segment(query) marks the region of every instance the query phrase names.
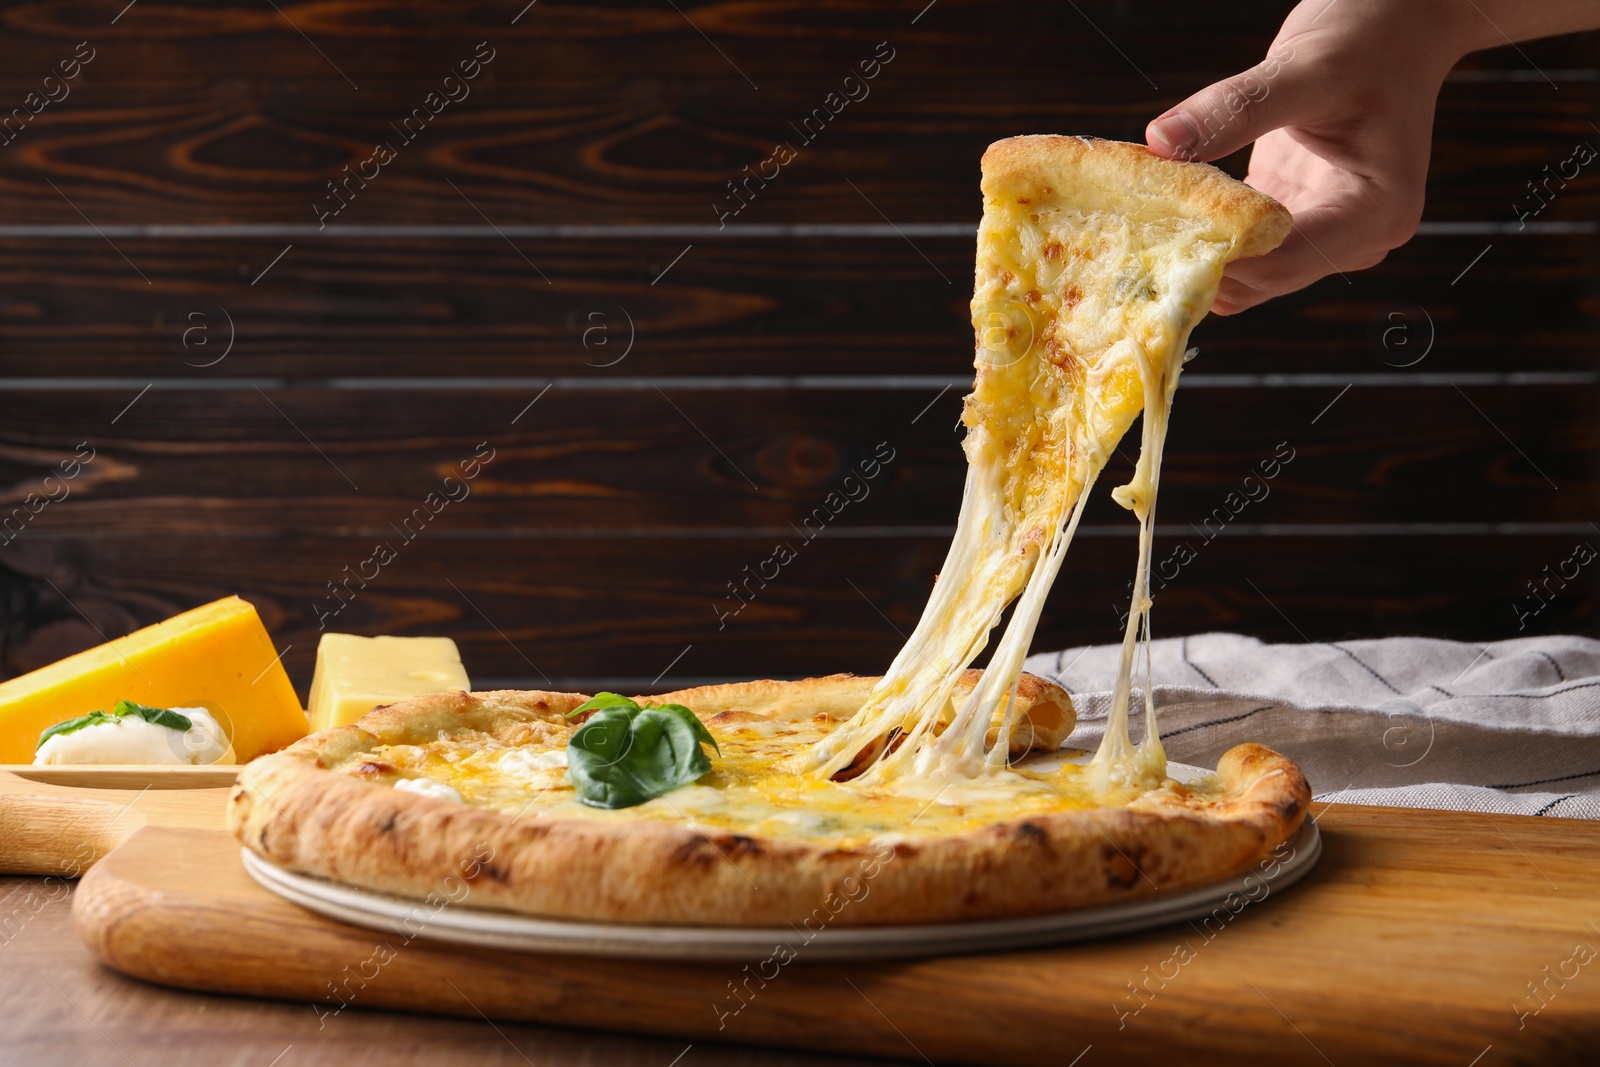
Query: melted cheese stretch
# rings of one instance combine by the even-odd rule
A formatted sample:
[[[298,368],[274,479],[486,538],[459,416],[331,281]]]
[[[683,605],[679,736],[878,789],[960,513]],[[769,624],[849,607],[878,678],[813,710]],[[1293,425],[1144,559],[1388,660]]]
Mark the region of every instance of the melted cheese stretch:
[[[1138,562],[1113,709],[1091,776],[1099,786],[1154,787],[1166,771],[1147,680],[1145,741],[1135,750],[1127,734],[1135,640],[1148,631],[1151,524],[1167,423],[1190,332],[1215,296],[1231,246],[1201,237],[1202,224],[1180,218],[1136,222],[1120,215],[1032,205],[1019,192],[1002,190],[988,196],[980,232],[972,318],[977,341],[976,381],[963,413],[969,469],[958,526],[936,588],[915,630],[866,704],[848,724],[787,765],[826,779],[879,739],[898,732],[900,741],[865,773],[876,783],[905,776],[942,780],[995,772],[1006,763],[1015,687],[1045,600],[1077,526],[1088,491],[1135,416],[1145,413],[1141,455],[1133,480],[1112,495],[1141,521]],[[955,681],[987,644],[989,634],[1013,599],[1018,604],[981,680],[957,711],[950,703]],[[998,739],[986,748],[985,735],[998,720]]]
[[[1126,804],[1156,788],[1199,810],[1216,797],[1216,782],[1187,787],[1167,779],[1146,672],[1146,736],[1135,749],[1127,725],[1137,640],[1149,634],[1151,534],[1162,449],[1189,333],[1211,305],[1233,244],[1209,237],[1202,222],[1176,217],[1145,219],[1031,203],[1025,194],[987,186],[972,310],[978,345],[976,382],[964,413],[969,470],[958,526],[937,586],[913,635],[861,709],[842,726],[826,716],[783,719],[729,711],[707,721],[722,750],[710,774],[691,785],[621,812],[581,806],[566,776],[563,755],[572,724],[540,722],[514,741],[463,731],[423,745],[383,747],[348,760],[341,772],[384,781],[425,778],[454,790],[464,801],[530,817],[668,821],[744,834],[803,838],[849,848],[864,841],[953,834],[1039,813]],[[1140,458],[1133,479],[1112,495],[1140,519],[1138,566],[1112,709],[1104,741],[1089,767],[1007,768],[1016,683],[1043,605],[1079,521],[1087,494],[1124,432],[1142,411],[1145,417]],[[1017,606],[981,681],[955,708],[955,685],[1013,599]],[[870,746],[884,753],[862,775],[844,783],[830,779]]]
[[[823,716],[786,720],[730,711],[707,721],[720,749],[712,772],[696,782],[632,808],[613,811],[581,805],[566,774],[565,749],[575,725],[542,722],[512,742],[474,731],[455,731],[425,744],[379,746],[333,767],[338,772],[420,793],[492,808],[522,819],[577,818],[611,821],[646,820],[690,825],[704,830],[821,842],[845,849],[868,843],[945,836],[1044,813],[1084,809],[1133,799],[1132,789],[1110,794],[1094,786],[1085,768],[1050,758],[1031,771],[1026,764],[970,786],[900,781],[887,786],[831,781],[784,771],[780,762],[797,749],[826,738],[839,724]],[[1213,782],[1169,787],[1195,807],[1218,794]]]

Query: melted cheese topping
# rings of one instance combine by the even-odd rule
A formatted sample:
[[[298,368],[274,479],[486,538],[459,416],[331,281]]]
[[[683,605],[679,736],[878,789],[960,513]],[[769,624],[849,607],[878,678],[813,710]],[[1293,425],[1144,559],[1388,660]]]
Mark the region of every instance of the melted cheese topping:
[[[1145,739],[1135,748],[1128,733],[1136,642],[1149,637],[1151,536],[1162,449],[1189,333],[1211,305],[1233,245],[1209,237],[1203,222],[1176,217],[1139,218],[1031,201],[1025,190],[989,188],[980,232],[972,316],[977,343],[976,380],[963,412],[969,468],[958,525],[941,576],[915,631],[860,710],[842,725],[831,718],[725,712],[706,720],[721,749],[711,772],[696,783],[621,812],[583,806],[566,777],[564,750],[575,723],[531,723],[511,741],[465,730],[423,745],[387,746],[352,758],[334,770],[440,795],[526,817],[666,821],[730,833],[829,842],[842,849],[876,840],[948,835],[1044,813],[1126,805],[1153,792],[1200,811],[1220,794],[1214,779],[1185,786],[1167,777],[1145,662]],[[1047,753],[1007,766],[1020,668],[1091,488],[1126,429],[1144,412],[1141,454],[1132,480],[1112,493],[1140,522],[1138,562],[1112,710],[1100,751],[1084,766]],[[955,707],[955,686],[1013,600],[1016,608],[978,685]],[[866,772],[846,782],[832,779],[870,749]]]
[[[976,381],[963,413],[969,469],[958,526],[937,585],[918,626],[864,706],[850,722],[786,766],[829,778],[880,738],[900,732],[899,743],[876,761],[863,778],[881,785],[904,777],[940,782],[1000,773],[1006,762],[1017,679],[1045,601],[1079,520],[1088,491],[1135,416],[1145,413],[1141,455],[1133,480],[1112,494],[1140,520],[1139,557],[1113,711],[1089,778],[1099,791],[1154,788],[1165,779],[1165,764],[1146,683],[1146,739],[1135,749],[1128,736],[1128,715],[1135,642],[1148,631],[1151,524],[1167,423],[1189,333],[1212,303],[1230,250],[1230,243],[1204,239],[1201,222],[1174,217],[1136,221],[1118,214],[1032,204],[1021,191],[1002,189],[989,194],[980,231],[972,318],[977,341]],[[1014,599],[1017,605],[980,683],[951,717],[948,712],[956,679],[987,644],[989,634]],[[986,746],[985,735],[998,723],[997,740]]]
[[[1088,768],[1065,761],[1060,754],[1037,757],[977,783],[898,782],[886,787],[858,781],[836,782],[784,770],[780,764],[797,750],[826,739],[840,725],[829,718],[773,719],[744,712],[726,712],[706,720],[721,749],[712,771],[697,782],[630,809],[606,810],[582,805],[566,775],[565,747],[576,724],[541,723],[512,743],[475,731],[456,731],[425,744],[379,746],[332,767],[335,771],[412,792],[488,807],[525,819],[578,818],[611,821],[649,820],[685,824],[710,832],[802,840],[849,848],[875,841],[946,836],[1028,816],[1124,803],[1136,796],[1135,790],[1105,791],[1092,783]],[[1208,783],[1185,786],[1167,784],[1192,806],[1204,803],[1213,793]]]

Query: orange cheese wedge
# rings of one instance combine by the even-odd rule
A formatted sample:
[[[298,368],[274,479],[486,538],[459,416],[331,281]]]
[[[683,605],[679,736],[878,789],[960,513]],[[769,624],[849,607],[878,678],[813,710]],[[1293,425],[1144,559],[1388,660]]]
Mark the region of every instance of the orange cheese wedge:
[[[307,734],[307,719],[271,639],[252,604],[234,596],[210,603],[0,684],[0,763],[32,763],[40,732],[54,724],[113,706],[119,698],[159,707],[204,707],[217,719],[231,739],[234,758],[238,764],[286,745]]]

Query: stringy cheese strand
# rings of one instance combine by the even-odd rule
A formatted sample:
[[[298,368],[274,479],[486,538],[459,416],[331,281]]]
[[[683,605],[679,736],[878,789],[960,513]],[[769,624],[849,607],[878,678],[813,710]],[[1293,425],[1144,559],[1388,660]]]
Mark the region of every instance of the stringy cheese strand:
[[[990,197],[980,229],[978,282],[972,304],[979,351],[974,392],[967,400],[967,478],[960,518],[939,582],[913,634],[859,713],[791,767],[830,777],[871,749],[862,783],[909,778],[925,782],[1003,772],[1017,715],[1014,696],[1023,660],[1093,482],[1120,437],[1140,409],[1146,416],[1135,477],[1112,494],[1140,519],[1138,560],[1111,715],[1091,774],[1107,786],[1153,787],[1165,777],[1165,762],[1156,725],[1148,655],[1153,512],[1169,415],[1190,331],[1210,308],[1232,245],[1199,238],[1192,220],[1164,219],[1142,224],[1111,214],[1056,213],[1057,230],[1020,222],[1027,210]],[[982,678],[956,711],[950,700],[957,680],[986,644],[989,633],[1018,593],[1022,597]],[[1127,734],[1134,656],[1141,638],[1146,647],[1146,739],[1135,751]],[[1089,346],[1081,357],[1055,306],[1065,292],[1079,294],[1071,307],[1092,300]],[[1099,246],[1098,257],[1067,255],[1053,281],[1040,283],[1040,246],[1047,238],[1058,251],[1066,241]],[[1028,337],[1020,356],[1007,347],[1026,324]],[[1093,325],[1093,313],[1107,317],[1105,325]],[[1070,325],[1082,334],[1082,313]]]

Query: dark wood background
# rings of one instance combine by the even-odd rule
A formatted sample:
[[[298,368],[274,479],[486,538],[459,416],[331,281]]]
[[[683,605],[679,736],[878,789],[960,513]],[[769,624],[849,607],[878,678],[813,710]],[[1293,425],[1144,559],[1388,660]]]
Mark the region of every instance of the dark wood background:
[[[85,440],[98,457],[0,553],[3,670],[9,675],[234,591],[257,603],[303,690],[331,583],[386,541],[402,547],[332,624],[349,632],[453,635],[477,682],[582,687],[883,669],[920,612],[954,523],[964,466],[955,424],[970,369],[969,287],[981,149],[1006,134],[1050,131],[1135,139],[1158,110],[1262,55],[1289,3],[1121,2],[558,0],[504,3],[88,0],[0,5],[0,113],[18,105],[85,40],[95,53],[70,87],[0,149],[0,493],[12,509]],[[1446,86],[1440,105],[1424,230],[1380,267],[1203,327],[1175,416],[1160,509],[1159,559],[1187,541],[1199,554],[1157,597],[1157,634],[1229,629],[1282,640],[1417,633],[1475,639],[1595,629],[1600,562],[1537,605],[1526,588],[1600,537],[1597,502],[1600,164],[1591,165],[1523,229],[1514,206],[1581,141],[1600,147],[1600,45],[1593,35],[1474,55]],[[1048,610],[1037,648],[1115,639],[1134,558],[1133,526],[1102,489]],[[311,206],[453,70],[485,40],[495,55],[479,76],[321,231]],[[789,126],[809,113],[885,40],[895,58],[808,147]],[[413,542],[402,543],[396,525],[486,440],[496,458]],[[813,543],[793,531],[882,441],[897,456]],[[1192,529],[1283,442],[1296,458],[1213,542]],[[724,231],[712,205],[781,139],[801,151]],[[735,617],[729,588],[782,542],[799,555]]]

